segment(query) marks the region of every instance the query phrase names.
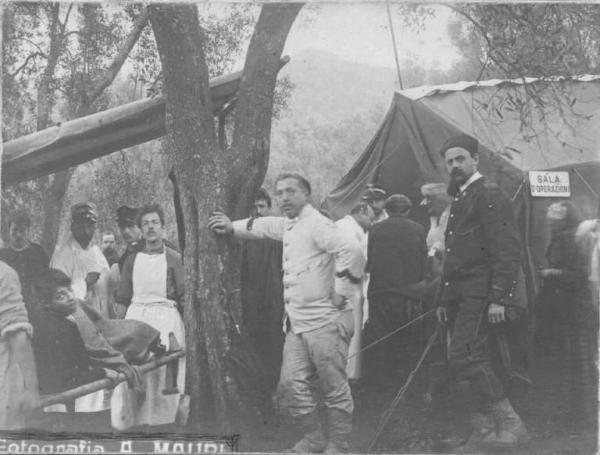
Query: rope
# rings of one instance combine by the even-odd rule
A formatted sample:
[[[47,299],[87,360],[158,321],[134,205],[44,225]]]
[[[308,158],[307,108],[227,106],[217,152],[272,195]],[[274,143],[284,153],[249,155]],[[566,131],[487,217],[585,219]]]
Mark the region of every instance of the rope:
[[[513,196],[512,198],[512,202],[514,202],[516,199],[521,190],[522,189],[525,182],[525,179],[523,179],[520,184],[517,190]]]
[[[600,196],[598,194],[594,189],[586,180],[576,168],[573,168],[573,172],[579,177],[590,192],[597,198]]]
[[[352,355],[348,357],[348,360],[360,354],[366,350],[372,347],[388,338],[407,327],[422,319],[434,311],[434,309],[432,309],[424,313],[423,313],[405,324],[367,345],[357,352]]]
[[[366,451],[371,452],[389,421],[399,403],[419,368],[420,368],[426,356],[433,345],[439,333],[439,326],[430,337],[426,346],[417,364],[407,378],[406,382],[399,390],[390,407],[385,412],[377,428],[376,433],[369,446],[368,450]]]

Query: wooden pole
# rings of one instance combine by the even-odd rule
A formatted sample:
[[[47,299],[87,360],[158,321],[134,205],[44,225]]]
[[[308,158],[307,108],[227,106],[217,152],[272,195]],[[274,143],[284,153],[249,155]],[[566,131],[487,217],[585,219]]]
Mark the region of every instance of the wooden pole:
[[[66,402],[106,388],[113,387],[118,384],[127,380],[125,373],[119,373],[116,379],[112,380],[108,378],[101,379],[60,393],[46,395],[41,397],[41,407],[43,408],[47,406]],[[170,353],[164,356],[155,358],[139,367],[143,373],[156,369],[172,361],[179,359],[185,355],[185,351],[181,350]]]
[[[403,85],[401,75],[397,48],[393,24],[391,14],[389,3],[389,0],[386,0],[386,5],[387,13],[390,29],[393,47],[398,78],[400,89],[403,90]]]

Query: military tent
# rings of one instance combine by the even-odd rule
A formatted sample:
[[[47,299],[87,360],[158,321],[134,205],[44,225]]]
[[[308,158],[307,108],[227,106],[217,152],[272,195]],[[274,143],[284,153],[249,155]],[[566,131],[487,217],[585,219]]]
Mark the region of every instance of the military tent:
[[[428,220],[424,210],[417,207],[421,199],[420,185],[430,182],[446,182],[448,177],[443,160],[439,153],[440,147],[447,138],[462,132],[474,135],[480,142],[480,171],[499,184],[514,201],[520,228],[526,249],[525,253],[531,293],[535,291],[535,268],[542,264],[548,235],[545,226],[545,209],[555,198],[537,198],[531,197],[527,170],[564,170],[570,173],[571,199],[580,209],[585,218],[597,217],[600,179],[600,76],[585,76],[576,78],[564,78],[484,81],[429,87],[419,87],[396,92],[386,117],[363,153],[324,201],[323,207],[336,219],[346,214],[360,199],[367,184],[374,183],[383,186],[390,193],[403,193],[410,197],[415,207],[411,216],[427,225]]]

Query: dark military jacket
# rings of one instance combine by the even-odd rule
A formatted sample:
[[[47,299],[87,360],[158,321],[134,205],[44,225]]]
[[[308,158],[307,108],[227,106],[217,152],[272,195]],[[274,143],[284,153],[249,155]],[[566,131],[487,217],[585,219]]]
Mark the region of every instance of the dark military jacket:
[[[526,306],[525,290],[521,262],[521,245],[511,201],[505,193],[495,184],[482,177],[469,185],[464,191],[457,194],[452,203],[445,238],[445,256],[441,286],[440,304],[465,296],[484,299],[489,303],[518,306],[522,307]]]

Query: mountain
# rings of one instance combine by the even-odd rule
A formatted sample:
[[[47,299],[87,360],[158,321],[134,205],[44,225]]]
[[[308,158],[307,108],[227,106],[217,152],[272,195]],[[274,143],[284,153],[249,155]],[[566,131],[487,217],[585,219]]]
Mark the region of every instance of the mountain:
[[[284,112],[279,122],[282,126],[297,123],[303,124],[310,117],[328,123],[335,123],[358,114],[376,110],[385,111],[391,101],[393,92],[398,88],[395,70],[390,68],[370,66],[345,60],[324,51],[309,49],[292,55],[290,62],[280,71],[280,77],[288,76],[294,86],[289,102],[289,109]]]

